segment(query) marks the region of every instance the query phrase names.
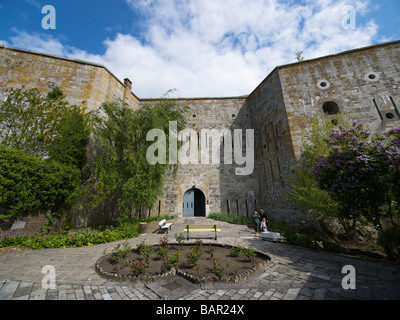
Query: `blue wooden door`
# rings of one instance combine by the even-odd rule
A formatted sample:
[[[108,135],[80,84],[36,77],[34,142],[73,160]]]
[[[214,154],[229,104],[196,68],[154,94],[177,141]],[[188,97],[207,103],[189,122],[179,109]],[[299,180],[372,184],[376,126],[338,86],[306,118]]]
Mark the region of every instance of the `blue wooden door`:
[[[183,217],[193,217],[195,212],[194,209],[194,199],[195,193],[194,189],[189,189],[185,194],[183,198]]]

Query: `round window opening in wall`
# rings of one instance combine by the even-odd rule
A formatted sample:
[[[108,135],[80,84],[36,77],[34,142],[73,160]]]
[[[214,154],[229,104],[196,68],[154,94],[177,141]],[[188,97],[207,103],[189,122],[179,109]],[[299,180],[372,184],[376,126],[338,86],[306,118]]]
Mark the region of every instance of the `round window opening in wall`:
[[[371,82],[378,81],[379,79],[379,74],[378,74],[374,72],[369,72],[371,73],[367,73],[365,77],[366,80]]]
[[[390,112],[388,113],[386,113],[386,118],[391,120],[395,118],[394,114]]]
[[[335,102],[331,101],[329,101],[324,103],[322,108],[324,113],[324,114],[329,115],[333,115],[340,114],[339,106]]]
[[[327,89],[331,86],[330,85],[329,81],[325,80],[320,80],[319,82],[318,80],[317,86],[321,89]]]

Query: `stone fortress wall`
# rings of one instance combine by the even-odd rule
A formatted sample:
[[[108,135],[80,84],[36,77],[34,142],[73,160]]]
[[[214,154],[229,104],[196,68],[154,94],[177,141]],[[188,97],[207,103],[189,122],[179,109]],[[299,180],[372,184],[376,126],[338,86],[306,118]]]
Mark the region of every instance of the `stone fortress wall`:
[[[170,214],[183,217],[183,207],[190,190],[196,190],[196,203],[203,201],[199,216],[215,212],[228,213],[232,215],[252,216],[254,209],[262,207],[272,219],[292,223],[306,220],[306,215],[286,198],[291,186],[286,176],[295,165],[301,151],[302,141],[311,117],[317,114],[326,114],[332,118],[338,113],[351,112],[372,131],[383,132],[389,128],[400,125],[400,94],[399,90],[400,76],[400,41],[387,43],[349,51],[338,54],[277,67],[271,72],[249,96],[216,98],[178,98],[176,102],[190,107],[190,127],[200,134],[202,129],[243,129],[242,147],[246,148],[245,129],[253,129],[255,136],[254,146],[255,152],[254,172],[250,175],[242,176],[234,174],[238,164],[196,164],[180,165],[176,176],[169,174],[164,185],[164,196],[158,200],[153,208],[145,210],[145,215]],[[0,47],[0,99],[4,98],[5,88],[19,88],[23,85],[27,88],[37,88],[45,94],[54,86],[60,86],[70,103],[81,105],[91,110],[98,108],[103,102],[121,98],[134,108],[147,104],[156,103],[158,99],[140,99],[131,92],[131,83],[127,78],[123,83],[104,67],[100,65],[15,49]],[[104,221],[101,216],[81,218],[75,222],[83,225]],[[224,141],[220,140],[221,150],[224,150]]]
[[[53,88],[57,86],[62,89],[67,101],[71,104],[81,106],[89,111],[97,109],[104,101],[111,101],[120,98],[136,109],[140,103],[138,97],[131,92],[131,83],[127,78],[123,83],[105,67],[97,64],[50,55],[0,46],[0,101],[5,99],[7,89],[24,87],[26,89],[37,88],[41,93],[46,94]]]

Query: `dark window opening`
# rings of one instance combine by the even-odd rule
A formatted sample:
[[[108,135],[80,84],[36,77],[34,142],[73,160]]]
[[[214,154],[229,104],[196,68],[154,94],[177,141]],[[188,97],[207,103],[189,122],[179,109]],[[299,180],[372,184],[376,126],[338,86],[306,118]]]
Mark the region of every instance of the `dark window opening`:
[[[386,113],[386,118],[390,119],[394,119],[394,117],[395,117],[393,113]]]
[[[331,101],[324,103],[322,109],[323,107],[323,112],[327,115],[331,115],[340,114],[339,106],[334,102]]]

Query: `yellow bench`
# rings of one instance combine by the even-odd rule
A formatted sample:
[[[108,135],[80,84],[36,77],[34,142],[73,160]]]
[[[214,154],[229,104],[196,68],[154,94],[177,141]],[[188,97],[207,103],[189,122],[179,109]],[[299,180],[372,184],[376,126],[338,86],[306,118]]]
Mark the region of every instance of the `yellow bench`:
[[[189,233],[192,232],[198,233],[209,232],[214,232],[215,234],[215,240],[217,240],[217,232],[221,232],[221,225],[213,224],[215,225],[208,225],[192,224],[188,224],[184,226],[183,232],[186,232],[187,234],[187,240],[189,240]]]

